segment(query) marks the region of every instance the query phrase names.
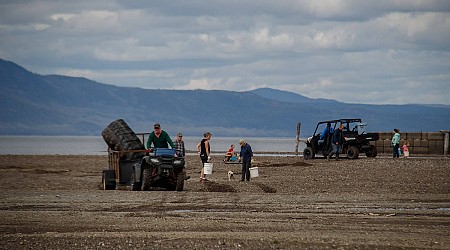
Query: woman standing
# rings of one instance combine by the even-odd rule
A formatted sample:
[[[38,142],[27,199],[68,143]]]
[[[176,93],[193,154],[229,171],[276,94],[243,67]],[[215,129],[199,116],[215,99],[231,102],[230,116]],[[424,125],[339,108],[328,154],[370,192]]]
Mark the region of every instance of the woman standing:
[[[393,147],[393,158],[399,158],[399,151],[400,135],[399,130],[396,128],[393,130],[395,134],[394,135],[391,142]]]
[[[210,132],[206,132],[204,135],[204,137],[201,142],[197,145],[198,152],[199,152],[202,163],[202,168],[200,177],[200,181],[204,181],[206,180],[204,172],[204,164],[208,162],[211,158],[210,153],[210,145],[209,140],[211,139],[212,135]]]

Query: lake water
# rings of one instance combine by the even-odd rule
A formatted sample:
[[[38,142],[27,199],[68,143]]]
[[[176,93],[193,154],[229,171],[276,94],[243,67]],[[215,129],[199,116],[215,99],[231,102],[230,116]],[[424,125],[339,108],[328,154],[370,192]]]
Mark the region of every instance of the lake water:
[[[105,155],[108,147],[101,136],[0,136],[0,155],[8,154],[17,155]],[[245,138],[248,143],[252,146],[253,151],[262,154],[272,152],[295,152],[295,137],[291,138],[268,138],[256,137],[254,138]],[[236,150],[238,150],[239,146],[238,142],[240,138],[222,137],[212,137],[210,143],[212,152],[226,152],[231,144],[235,144]],[[183,139],[185,143],[186,150],[196,152],[196,145],[201,141],[202,137],[195,137],[185,136]],[[302,152],[305,146],[303,140],[299,145],[299,152]]]

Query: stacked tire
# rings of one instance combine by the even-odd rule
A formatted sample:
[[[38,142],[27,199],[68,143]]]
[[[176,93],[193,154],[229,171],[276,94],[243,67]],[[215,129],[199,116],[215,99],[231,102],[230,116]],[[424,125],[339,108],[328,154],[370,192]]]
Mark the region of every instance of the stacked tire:
[[[110,149],[117,151],[128,150],[145,150],[144,145],[133,131],[123,119],[119,119],[112,122],[102,131],[102,136],[105,142],[106,142]],[[144,153],[140,152],[127,152],[125,153],[121,153],[120,158],[124,160],[132,160],[144,157]]]

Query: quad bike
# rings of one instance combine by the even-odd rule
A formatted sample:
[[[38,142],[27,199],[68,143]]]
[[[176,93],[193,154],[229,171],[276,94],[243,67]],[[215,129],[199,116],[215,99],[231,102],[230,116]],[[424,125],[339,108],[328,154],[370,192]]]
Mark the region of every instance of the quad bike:
[[[150,133],[135,134],[122,118],[111,123],[103,130],[102,135],[105,141],[108,145],[109,164],[108,169],[103,171],[102,176],[102,188],[105,190],[114,190],[121,186],[129,187],[132,191],[141,190],[149,190],[157,188],[163,188],[167,190],[183,191],[185,176],[185,163],[183,158],[175,157],[175,149],[164,149],[156,148],[148,152],[143,145],[144,137]],[[140,140],[138,135],[143,136]]]
[[[147,191],[156,188],[164,188],[168,190],[183,191],[185,176],[184,171],[185,163],[183,158],[175,156],[175,149],[156,148],[151,151],[149,156],[143,157],[141,162],[134,164],[131,176],[130,185],[131,191],[139,191],[137,190]]]
[[[362,123],[361,119],[338,119],[336,120],[322,121],[318,123],[312,136],[307,139],[306,146],[303,152],[304,159],[314,159],[317,154],[321,154],[325,157],[331,152],[331,139],[333,130],[338,129],[339,125],[344,125],[344,128],[342,132],[345,140],[342,146],[342,154],[346,154],[349,159],[357,159],[360,153],[364,153],[368,157],[377,157],[377,150],[375,146],[370,144],[371,141],[375,141],[379,139],[379,133],[366,133],[367,123]],[[322,135],[320,131],[324,131],[327,126],[331,131]]]

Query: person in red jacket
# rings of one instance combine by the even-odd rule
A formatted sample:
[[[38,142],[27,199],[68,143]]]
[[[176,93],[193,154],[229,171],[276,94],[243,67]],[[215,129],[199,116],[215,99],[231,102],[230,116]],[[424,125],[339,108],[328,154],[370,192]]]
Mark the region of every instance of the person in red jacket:
[[[226,156],[226,161],[230,161],[230,160],[234,153],[234,144],[231,144],[231,145],[225,156]]]

